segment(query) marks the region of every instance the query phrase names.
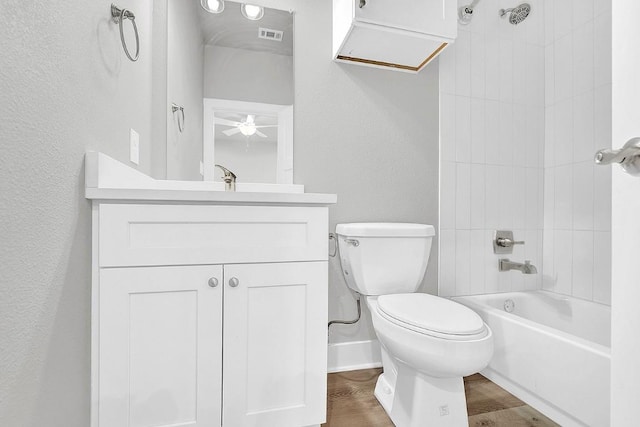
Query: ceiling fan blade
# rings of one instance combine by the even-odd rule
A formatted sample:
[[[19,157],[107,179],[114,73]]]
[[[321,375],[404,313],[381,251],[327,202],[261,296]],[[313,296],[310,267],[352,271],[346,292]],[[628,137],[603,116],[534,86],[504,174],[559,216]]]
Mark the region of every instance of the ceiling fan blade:
[[[256,130],[256,135],[260,136],[261,137],[266,138],[267,136],[267,135],[263,133],[258,130]]]
[[[240,129],[236,127],[231,129],[229,129],[221,132],[227,136],[231,136],[236,134],[240,132]]]
[[[223,125],[236,127],[241,124],[238,122],[233,121],[221,118],[214,118],[214,123]]]

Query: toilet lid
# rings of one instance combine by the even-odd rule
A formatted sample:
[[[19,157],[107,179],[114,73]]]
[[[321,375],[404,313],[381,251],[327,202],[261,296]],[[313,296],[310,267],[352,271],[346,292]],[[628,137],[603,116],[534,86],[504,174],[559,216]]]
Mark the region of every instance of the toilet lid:
[[[485,331],[485,326],[481,317],[468,307],[448,299],[427,294],[417,293],[401,294],[383,295],[378,298],[378,309],[391,320],[395,320],[399,323],[408,325],[411,329],[415,329],[442,334],[463,336],[476,335]]]

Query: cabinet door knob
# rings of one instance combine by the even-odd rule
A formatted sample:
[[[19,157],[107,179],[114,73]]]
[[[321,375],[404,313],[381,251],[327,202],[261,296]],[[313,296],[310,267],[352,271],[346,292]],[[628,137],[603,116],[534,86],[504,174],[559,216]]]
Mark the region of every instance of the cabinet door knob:
[[[219,283],[218,279],[214,277],[211,277],[208,282],[209,286],[213,288],[217,287]]]
[[[366,0],[360,0],[359,5],[360,8],[364,8],[362,7],[366,6]]]
[[[234,288],[238,286],[239,285],[239,281],[236,277],[232,277],[229,281],[229,286],[234,287]]]

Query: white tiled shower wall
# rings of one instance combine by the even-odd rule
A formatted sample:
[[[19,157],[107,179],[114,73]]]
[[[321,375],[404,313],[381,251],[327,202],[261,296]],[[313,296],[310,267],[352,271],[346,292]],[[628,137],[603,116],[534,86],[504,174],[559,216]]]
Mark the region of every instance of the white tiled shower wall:
[[[551,291],[609,304],[611,295],[611,168],[593,165],[593,156],[597,149],[611,147],[611,0],[548,0],[545,16],[545,96],[546,114],[545,123],[544,232],[543,287]]]
[[[492,253],[492,231],[499,229],[513,230],[516,240],[526,240],[525,246],[517,246],[510,258],[521,262],[526,258],[539,267],[542,261],[544,126],[544,33],[542,0],[533,0],[531,17],[516,27],[497,15],[500,8],[515,6],[511,1],[481,0],[475,10],[473,20],[468,26],[459,26],[458,40],[440,56],[441,96],[441,156],[440,294],[445,296],[497,292],[540,288],[542,276],[498,272],[498,256]]]
[[[445,296],[509,291],[544,287],[553,291],[607,303],[610,297],[610,190],[609,169],[592,166],[592,156],[596,149],[607,145],[610,132],[611,79],[610,74],[610,2],[602,0],[529,0],[533,12],[517,27],[498,17],[498,9],[516,6],[518,0],[480,0],[470,26],[459,26],[459,39],[441,55],[441,173],[440,294]],[[538,267],[538,275],[523,275],[518,272],[498,273],[497,266],[499,256],[493,254],[491,239],[495,229],[512,229],[517,240],[526,240],[526,245],[516,247],[510,259],[521,262],[527,258]]]

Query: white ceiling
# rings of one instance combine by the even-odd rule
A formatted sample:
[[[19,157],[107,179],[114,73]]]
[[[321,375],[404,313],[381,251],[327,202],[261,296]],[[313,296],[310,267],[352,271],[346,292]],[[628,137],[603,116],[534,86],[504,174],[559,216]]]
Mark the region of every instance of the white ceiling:
[[[240,3],[225,1],[225,10],[219,14],[212,14],[199,7],[200,23],[205,44],[226,47],[265,52],[289,56],[293,56],[293,14],[287,11],[265,8],[263,19],[256,21],[252,21],[245,18],[240,11]],[[282,41],[267,40],[258,38],[258,31],[260,27],[284,32]]]

